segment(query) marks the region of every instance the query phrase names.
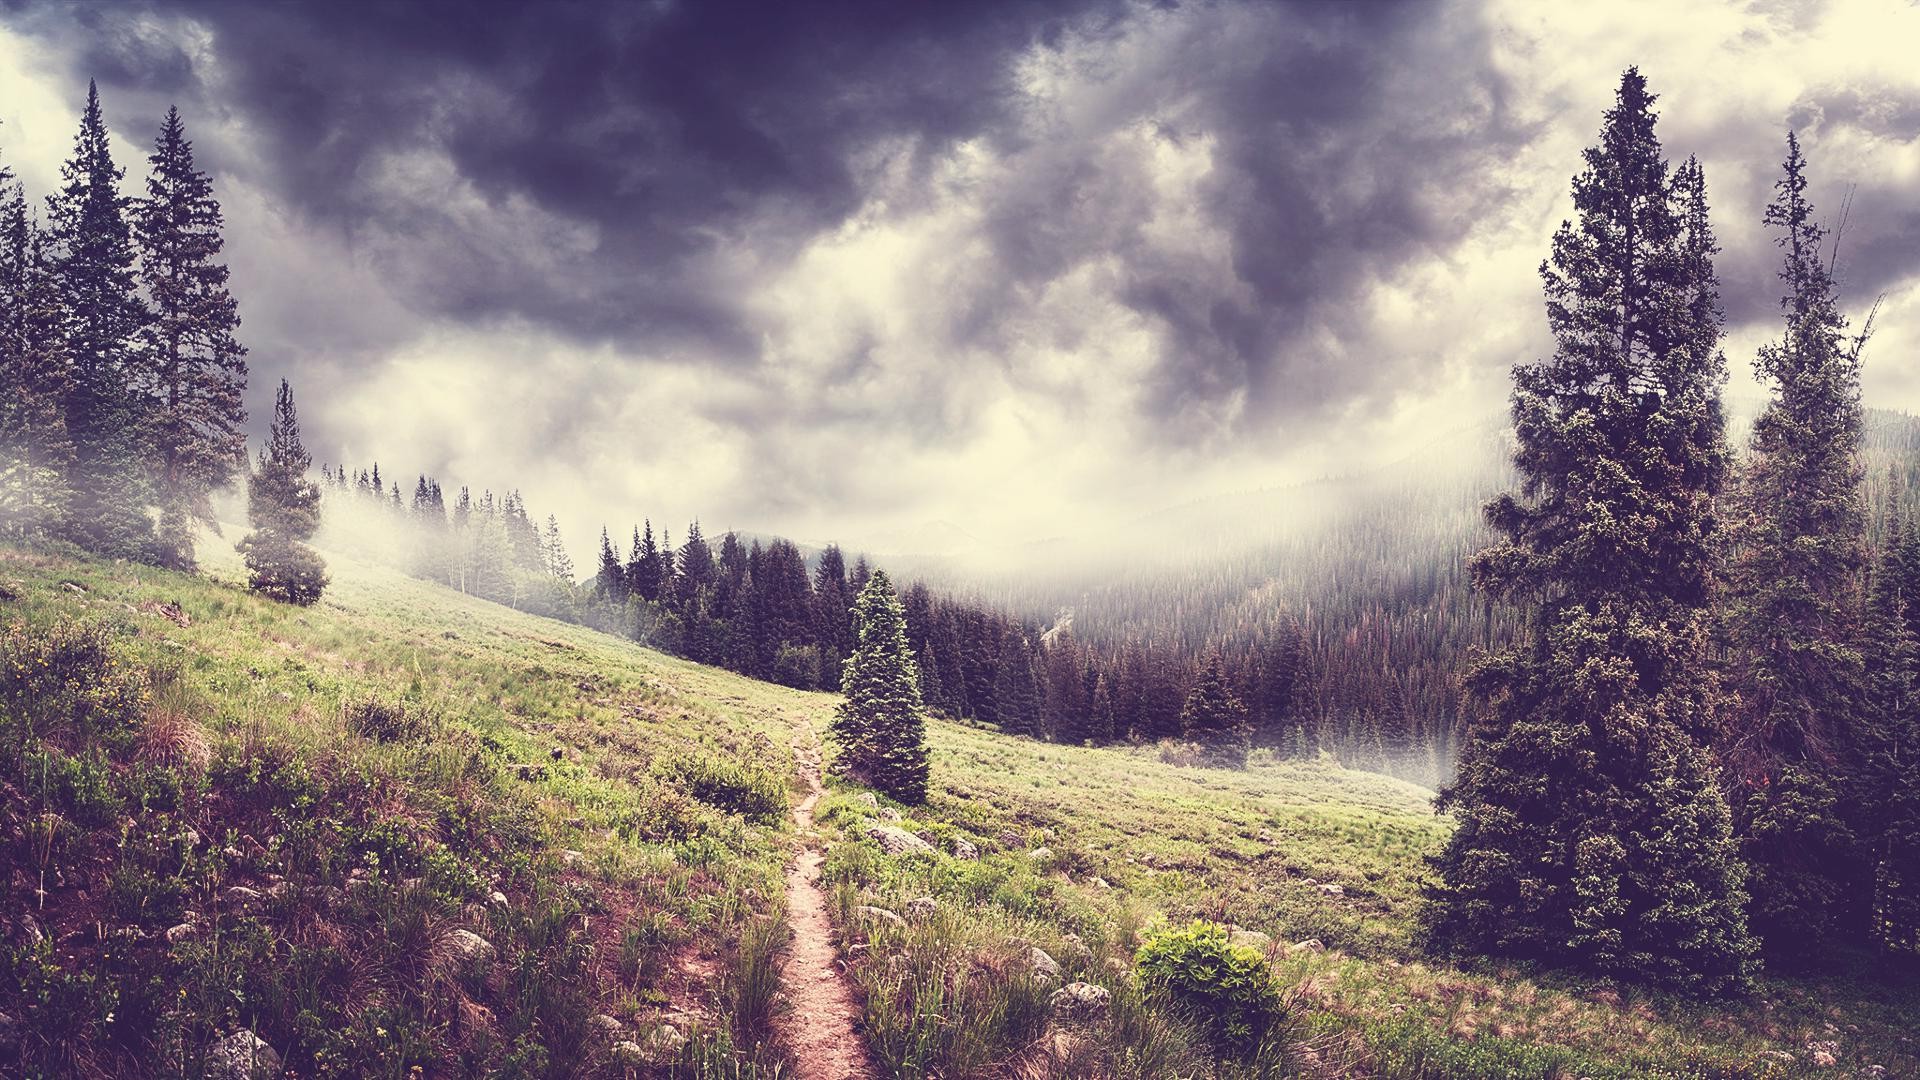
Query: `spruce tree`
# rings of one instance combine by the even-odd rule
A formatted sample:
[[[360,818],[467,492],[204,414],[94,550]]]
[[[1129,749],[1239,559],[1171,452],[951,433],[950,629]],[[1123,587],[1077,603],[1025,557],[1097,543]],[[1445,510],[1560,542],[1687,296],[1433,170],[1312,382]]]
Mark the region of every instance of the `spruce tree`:
[[[248,514],[255,531],[237,544],[249,570],[251,588],[280,601],[303,605],[315,603],[328,583],[323,560],[305,543],[319,527],[320,488],[306,476],[312,460],[301,441],[296,407],[290,385],[283,379],[279,388],[269,438],[249,479]]]
[[[595,583],[595,595],[604,603],[617,605],[624,602],[627,596],[626,575],[617,550],[611,543],[608,531],[603,527]]]
[[[1719,317],[1703,176],[1694,162],[1671,176],[1655,133],[1654,99],[1637,70],[1628,70],[1573,191],[1577,219],[1561,225],[1542,270],[1554,356],[1515,368],[1513,410],[1522,491],[1495,499],[1486,516],[1501,538],[1472,563],[1476,585],[1490,595],[1531,607],[1520,639],[1476,663],[1469,684],[1484,708],[1459,773],[1440,801],[1457,819],[1424,910],[1430,937],[1443,948],[1525,957],[1707,993],[1741,988],[1752,973],[1754,945],[1746,927],[1744,878],[1715,769],[1699,740],[1718,727],[1723,697],[1708,663],[1715,546],[1712,504],[1724,483],[1726,455],[1718,392],[1725,364],[1717,349]]]
[[[1863,930],[1869,875],[1843,806],[1844,789],[1858,768],[1855,723],[1865,673],[1853,626],[1863,568],[1864,511],[1861,497],[1859,351],[1863,339],[1850,339],[1822,247],[1825,234],[1806,195],[1805,161],[1796,136],[1790,133],[1783,172],[1764,217],[1783,252],[1785,334],[1759,350],[1755,371],[1772,386],[1773,398],[1756,422],[1735,504],[1727,623],[1739,699],[1721,756],[1730,773],[1730,797],[1751,877],[1751,923],[1772,955],[1818,954],[1847,926]]]
[[[1043,735],[1040,697],[1031,649],[1022,628],[1015,623],[1006,627],[999,647],[998,662],[995,666],[991,697],[993,718],[1003,733],[1036,737]]]
[[[915,662],[906,640],[904,612],[885,573],[875,570],[854,604],[855,645],[840,678],[845,696],[829,728],[839,751],[836,767],[853,778],[877,788],[905,803],[923,803],[927,793],[929,766],[924,717]]]
[[[51,532],[66,516],[73,496],[68,483],[74,456],[62,406],[70,389],[71,369],[67,343],[67,315],[63,297],[44,252],[44,236],[28,216],[23,191],[6,183],[7,171],[0,167],[0,532],[19,538]]]
[[[1221,652],[1216,649],[1209,652],[1187,694],[1179,717],[1184,738],[1200,746],[1205,763],[1219,767],[1244,768],[1251,745],[1251,727],[1246,709],[1230,688]]]
[[[1866,660],[1861,730],[1858,734],[1859,771],[1853,785],[1860,808],[1859,843],[1865,851],[1870,876],[1868,913],[1871,937],[1879,947],[1896,954],[1920,955],[1920,781],[1920,682],[1920,643],[1908,623],[1909,613],[1920,607],[1920,595],[1908,591],[1913,530],[1895,518],[1873,572],[1861,638]]]
[[[128,200],[118,190],[123,171],[114,165],[96,87],[91,83],[72,158],[62,166],[63,188],[48,199],[52,265],[70,315],[66,335],[73,373],[63,405],[67,430],[76,450],[69,486],[74,494],[62,531],[79,545],[104,554],[143,558],[151,555],[152,527],[146,512],[148,493],[144,464],[147,395],[152,383],[146,340],[147,311],[137,292],[134,249],[127,219]]]
[[[245,453],[243,392],[246,380],[245,350],[233,336],[240,322],[235,302],[227,287],[228,269],[220,260],[222,215],[208,176],[197,168],[177,110],[169,108],[152,155],[146,198],[135,206],[135,232],[141,254],[141,273],[152,313],[150,367],[153,374],[150,464],[160,508],[156,555],[163,563],[184,569],[193,565],[192,522],[213,523],[209,494],[230,482]]]

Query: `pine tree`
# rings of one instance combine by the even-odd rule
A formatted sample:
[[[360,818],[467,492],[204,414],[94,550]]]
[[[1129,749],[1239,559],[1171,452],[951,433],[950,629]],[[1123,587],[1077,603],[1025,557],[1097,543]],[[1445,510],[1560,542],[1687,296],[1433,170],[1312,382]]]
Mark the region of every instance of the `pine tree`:
[[[1908,623],[1909,613],[1920,607],[1920,595],[1907,592],[1913,531],[1895,517],[1873,574],[1863,627],[1866,678],[1859,745],[1860,767],[1854,786],[1861,809],[1859,841],[1866,852],[1871,877],[1869,915],[1871,936],[1878,946],[1895,953],[1920,956],[1920,782],[1920,674],[1920,645]]]
[[[648,601],[658,601],[661,597],[662,582],[665,576],[663,564],[664,556],[655,541],[650,519],[646,519],[641,535],[639,548],[633,553],[629,568],[630,588],[634,594]]]
[[[176,109],[169,109],[156,144],[146,198],[135,206],[135,232],[141,254],[141,275],[150,302],[154,413],[151,420],[151,466],[161,510],[156,552],[162,563],[183,569],[193,566],[192,522],[213,522],[209,494],[230,482],[245,452],[243,392],[247,375],[245,350],[233,336],[239,324],[236,303],[227,288],[228,269],[220,260],[222,215],[208,176],[195,168],[191,147]]]
[[[574,580],[574,566],[567,551],[555,515],[548,515],[542,540],[546,571],[552,578],[571,585]]]
[[[611,543],[609,533],[603,525],[597,572],[595,578],[595,594],[603,603],[616,604],[623,603],[627,594],[625,573],[617,551]]]
[[[1796,137],[1790,133],[1786,160],[1764,223],[1780,231],[1786,330],[1781,340],[1761,347],[1754,368],[1773,387],[1773,398],[1757,421],[1737,497],[1727,622],[1739,695],[1738,715],[1724,742],[1735,819],[1752,877],[1750,921],[1771,954],[1805,956],[1821,953],[1845,926],[1864,931],[1870,874],[1841,802],[1849,776],[1857,771],[1858,734],[1852,721],[1859,709],[1864,671],[1852,621],[1864,566],[1859,363],[1860,340],[1849,340],[1830,269],[1822,260],[1823,231],[1806,196],[1805,161]]]
[[[73,373],[63,405],[67,430],[76,450],[69,486],[74,493],[63,530],[73,541],[95,552],[130,557],[150,556],[152,527],[145,511],[148,493],[143,462],[146,401],[152,382],[144,338],[148,316],[136,288],[135,255],[126,216],[128,201],[117,188],[124,172],[114,165],[96,87],[91,82],[73,156],[62,168],[62,190],[48,199],[52,265],[70,315],[66,335]]]
[[[1715,771],[1699,740],[1717,728],[1722,696],[1707,662],[1715,548],[1712,507],[1727,470],[1718,389],[1723,373],[1703,176],[1693,163],[1671,179],[1654,130],[1653,98],[1638,71],[1629,69],[1573,189],[1577,220],[1561,225],[1542,271],[1549,325],[1559,345],[1551,358],[1516,368],[1513,411],[1523,492],[1494,500],[1486,513],[1501,539],[1473,560],[1475,583],[1488,594],[1533,607],[1519,642],[1482,659],[1469,677],[1484,714],[1443,806],[1457,816],[1425,914],[1431,938],[1443,947],[1534,958],[1711,993],[1742,987],[1753,967],[1742,871]]]
[[[1251,727],[1246,709],[1229,686],[1222,655],[1217,648],[1208,654],[1191,685],[1180,713],[1182,737],[1201,746],[1206,764],[1222,767],[1244,768],[1251,745]]]
[[[62,405],[70,390],[71,374],[66,307],[44,251],[44,235],[28,217],[23,190],[9,183],[10,173],[0,166],[0,532],[17,538],[49,532],[66,516],[73,495],[67,481],[75,458]]]
[[[323,561],[305,542],[319,528],[320,488],[306,476],[312,460],[300,439],[296,406],[289,384],[281,380],[268,441],[249,480],[248,514],[254,531],[237,545],[250,572],[250,588],[280,601],[302,605],[315,603],[328,582]]]
[[[1039,693],[1032,655],[1025,634],[1018,625],[1009,625],[1001,641],[992,690],[993,718],[1003,733],[1036,737],[1043,734],[1041,721]]]
[[[884,571],[874,571],[854,604],[855,645],[841,678],[845,696],[829,728],[839,752],[836,768],[855,779],[879,789],[904,803],[919,804],[926,800],[929,772],[925,727],[915,662],[906,640],[903,610]]]

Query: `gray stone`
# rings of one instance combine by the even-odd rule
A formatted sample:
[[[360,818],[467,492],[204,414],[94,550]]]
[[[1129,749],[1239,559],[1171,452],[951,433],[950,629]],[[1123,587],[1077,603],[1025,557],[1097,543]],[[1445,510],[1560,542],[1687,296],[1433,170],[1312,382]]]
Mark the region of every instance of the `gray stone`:
[[[449,942],[457,958],[467,963],[482,963],[492,960],[497,953],[493,944],[474,932],[463,928],[453,930],[449,936]]]
[[[1316,887],[1325,895],[1332,898],[1341,898],[1345,895],[1343,886],[1331,883],[1321,883]]]
[[[647,1058],[657,1063],[673,1058],[686,1044],[689,1039],[678,1028],[669,1023],[663,1023],[649,1035],[644,1046],[644,1053]]]
[[[1057,1020],[1070,1026],[1094,1026],[1104,1021],[1111,1003],[1111,993],[1103,987],[1083,982],[1073,982],[1053,992],[1049,999],[1051,1010]]]
[[[206,1076],[211,1080],[259,1080],[280,1075],[282,1068],[278,1054],[253,1031],[244,1029],[232,1033],[218,1041],[208,1053]]]
[[[618,1019],[610,1015],[602,1013],[591,1017],[588,1023],[589,1030],[597,1037],[609,1042],[617,1041],[624,1033],[624,1027]]]
[[[923,921],[935,915],[939,909],[939,902],[931,896],[922,896],[910,900],[906,905],[904,911],[905,917],[910,921]]]
[[[647,1055],[645,1050],[639,1043],[629,1040],[613,1042],[609,1051],[609,1059],[616,1065],[632,1067],[642,1066],[647,1063]]]
[[[898,914],[890,910],[874,906],[864,905],[856,908],[856,913],[867,918],[893,926],[904,926],[906,921]]]
[[[877,809],[879,805],[878,800],[875,794],[871,792],[863,792],[860,796],[860,803],[869,809]]]
[[[1029,858],[1035,862],[1044,861],[1052,858],[1053,854],[1050,848],[1044,846],[1034,849],[1028,853]]]
[[[1101,877],[1096,876],[1090,879],[1090,884],[1093,888],[1104,890],[1112,888],[1111,884]]]
[[[1315,951],[1320,951],[1324,949],[1324,944],[1320,939],[1310,938],[1291,944],[1288,948],[1288,952]]]
[[[182,923],[174,926],[165,931],[165,937],[170,944],[177,944],[191,938],[197,930],[192,923]]]
[[[496,906],[504,907],[508,905],[508,897],[501,891],[495,890],[489,894],[489,902]]]
[[[229,904],[242,904],[256,902],[264,898],[264,894],[257,890],[243,885],[235,885],[228,888],[223,895]]]
[[[951,842],[953,857],[964,860],[976,860],[979,856],[979,851],[976,845],[965,839],[956,837]]]
[[[1229,944],[1253,949],[1264,954],[1271,949],[1273,942],[1270,936],[1261,932],[1238,928],[1234,928],[1229,935]]]
[[[1028,966],[1035,975],[1046,981],[1051,981],[1059,978],[1061,973],[1059,965],[1052,956],[1036,945],[1029,949],[1027,957]]]
[[[1024,836],[1011,830],[1004,830],[997,834],[996,840],[1002,845],[1011,848],[1023,848],[1027,845]]]
[[[1062,950],[1069,963],[1083,965],[1091,963],[1093,956],[1091,949],[1087,946],[1078,934],[1069,933],[1063,936],[1063,946]]]
[[[908,853],[934,850],[930,844],[910,832],[896,826],[876,824],[867,826],[867,835],[876,841],[885,853],[892,855],[899,855]]]
[[[889,824],[897,824],[903,820],[899,811],[890,807],[878,808],[877,815],[882,821]]]

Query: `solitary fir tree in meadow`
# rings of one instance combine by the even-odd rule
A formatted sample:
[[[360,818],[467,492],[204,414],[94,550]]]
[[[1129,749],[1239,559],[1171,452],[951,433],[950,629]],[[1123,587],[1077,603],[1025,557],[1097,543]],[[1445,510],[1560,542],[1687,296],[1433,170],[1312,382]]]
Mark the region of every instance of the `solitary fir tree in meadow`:
[[[918,804],[926,798],[929,770],[924,718],[915,662],[906,639],[904,612],[885,572],[875,570],[852,608],[856,642],[840,677],[844,696],[829,729],[839,751],[836,769],[905,803]]]
[[[1734,814],[1751,877],[1751,922],[1772,955],[1810,955],[1825,949],[1841,929],[1864,930],[1871,876],[1845,806],[1845,789],[1858,768],[1858,724],[1865,673],[1855,625],[1864,565],[1859,356],[1864,337],[1849,337],[1823,247],[1825,234],[1806,195],[1806,165],[1797,137],[1789,133],[1785,166],[1764,216],[1783,251],[1785,333],[1757,353],[1756,372],[1772,386],[1773,398],[1757,420],[1735,498],[1727,623],[1739,704],[1722,749]]]
[[[1543,271],[1549,325],[1558,343],[1553,357],[1516,368],[1513,407],[1522,490],[1491,502],[1486,516],[1501,538],[1473,561],[1476,584],[1488,594],[1532,608],[1519,641],[1478,661],[1468,678],[1484,715],[1442,804],[1459,822],[1440,856],[1425,913],[1431,938],[1444,948],[1539,959],[1701,992],[1738,990],[1752,974],[1754,945],[1746,926],[1744,878],[1718,776],[1702,741],[1719,726],[1724,699],[1708,659],[1716,547],[1712,507],[1728,468],[1718,390],[1725,371],[1703,175],[1696,162],[1670,171],[1655,134],[1654,100],[1638,70],[1628,70],[1573,189],[1577,218],[1559,228]]]
[[[69,538],[89,550],[108,555],[146,558],[152,551],[152,526],[146,512],[148,488],[144,456],[148,443],[144,393],[151,389],[151,345],[146,333],[148,314],[137,288],[135,251],[127,217],[130,202],[118,190],[123,171],[114,164],[97,90],[91,83],[72,158],[63,165],[61,190],[48,198],[52,264],[68,313],[66,336],[72,372],[63,406],[67,429],[76,451],[69,486],[74,495],[62,529]]]
[[[62,408],[71,384],[70,356],[67,349],[65,303],[44,249],[44,235],[28,216],[25,195],[4,166],[0,166],[0,533],[18,538],[51,532],[68,512],[72,493],[68,481],[75,454]]]
[[[1251,746],[1251,727],[1246,708],[1233,692],[1227,680],[1223,658],[1217,649],[1210,652],[1198,672],[1186,696],[1180,718],[1184,738],[1198,745],[1205,763],[1219,767],[1244,768]]]
[[[239,324],[236,302],[227,287],[228,269],[220,260],[222,215],[208,176],[197,169],[178,111],[169,108],[152,155],[146,198],[135,205],[135,231],[152,321],[149,330],[151,468],[160,509],[156,555],[162,563],[183,569],[193,566],[193,522],[214,523],[209,494],[229,483],[245,457],[243,394],[247,376],[245,350],[233,336]]]
[[[254,531],[237,545],[250,572],[250,588],[280,601],[308,606],[318,600],[328,581],[323,560],[305,543],[319,527],[320,488],[307,475],[312,459],[301,442],[294,396],[286,380],[281,380],[268,441],[249,480],[248,514]]]

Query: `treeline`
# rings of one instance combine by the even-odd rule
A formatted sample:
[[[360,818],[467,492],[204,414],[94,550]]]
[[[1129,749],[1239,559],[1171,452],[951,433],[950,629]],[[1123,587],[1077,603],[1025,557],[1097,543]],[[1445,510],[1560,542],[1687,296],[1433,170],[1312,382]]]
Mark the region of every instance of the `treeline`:
[[[3,160],[0,170],[0,535],[55,535],[96,553],[191,568],[194,525],[212,522],[210,496],[245,470],[245,350],[234,337],[240,321],[220,257],[222,216],[208,177],[198,169],[178,111],[170,110],[159,126],[141,195],[122,193],[123,170],[113,162],[97,91],[91,86],[72,155],[61,168],[61,185],[37,211]]]

